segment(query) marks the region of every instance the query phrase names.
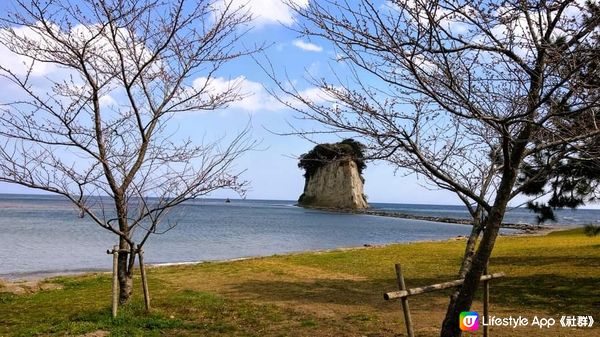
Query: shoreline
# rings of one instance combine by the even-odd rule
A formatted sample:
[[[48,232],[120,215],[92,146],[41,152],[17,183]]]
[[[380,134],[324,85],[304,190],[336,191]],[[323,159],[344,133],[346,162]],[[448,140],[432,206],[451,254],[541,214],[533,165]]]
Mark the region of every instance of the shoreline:
[[[300,251],[293,251],[285,253],[277,253],[269,255],[265,255],[247,256],[227,259],[207,260],[191,261],[169,262],[147,263],[146,268],[160,268],[180,266],[190,266],[204,264],[211,264],[226,263],[267,258],[277,256],[289,256],[301,254],[321,254],[331,252],[347,251],[386,247],[393,245],[407,245],[423,243],[450,242],[461,240],[466,240],[467,236],[461,235],[445,239],[399,242],[393,242],[382,244],[364,244],[360,246],[351,246],[323,249]],[[0,276],[0,293],[7,290],[11,293],[11,288],[22,286],[33,289],[33,292],[40,288],[40,284],[55,277],[70,277],[101,274],[111,274],[111,269],[91,268],[89,269],[79,269],[58,271],[15,273],[11,273]],[[548,226],[532,231],[521,230],[521,232],[510,234],[499,234],[502,236],[517,237],[515,236],[542,236],[557,231],[569,230],[574,227],[549,227]],[[25,294],[29,291],[24,290]]]
[[[300,251],[292,251],[267,255],[245,256],[226,259],[169,262],[147,263],[148,268],[155,268],[186,265],[194,265],[206,263],[224,263],[269,257],[279,255],[288,255],[308,253],[319,253],[380,247],[398,244],[411,244],[425,242],[439,242],[465,240],[469,235],[460,235],[437,240],[427,240],[396,242],[392,242],[381,244],[374,244],[366,243],[362,245]],[[469,219],[422,215],[418,215],[399,212],[371,209],[364,209],[360,210],[305,206],[296,204],[293,206],[328,212],[387,217],[443,223],[463,225],[470,225]],[[39,283],[51,278],[63,276],[77,276],[90,274],[111,273],[109,268],[87,268],[83,269],[37,271],[18,273],[8,273],[0,275],[0,284]],[[512,233],[501,233],[500,236],[535,236],[544,235],[556,231],[568,230],[577,227],[577,225],[542,225],[507,223],[503,223],[500,228],[516,230]]]

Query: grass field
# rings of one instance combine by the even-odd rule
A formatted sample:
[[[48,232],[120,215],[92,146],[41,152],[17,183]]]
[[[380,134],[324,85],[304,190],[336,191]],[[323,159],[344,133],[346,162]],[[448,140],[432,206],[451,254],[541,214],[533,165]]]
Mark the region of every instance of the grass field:
[[[381,293],[395,289],[394,262],[403,264],[407,286],[413,287],[454,279],[464,247],[464,240],[450,241],[391,245],[383,247],[277,256],[232,262],[153,268],[148,270],[153,309],[150,314],[144,313],[139,283],[133,301],[121,310],[116,320],[110,318],[110,276],[105,274],[55,278],[45,281],[44,290],[19,295],[0,291],[0,336],[265,336],[404,336],[405,330],[399,302],[385,302]],[[491,287],[491,314],[496,316],[553,317],[558,321],[561,315],[593,315],[598,322],[591,328],[568,329],[555,326],[550,329],[491,327],[491,336],[600,336],[600,237],[592,238],[584,236],[581,230],[568,230],[540,236],[503,237],[498,240],[490,265],[490,272],[506,272],[507,278],[493,281]],[[417,336],[438,336],[440,323],[444,315],[449,293],[445,291],[410,297],[410,304]],[[480,312],[482,304],[478,300],[472,309]],[[464,336],[481,336],[480,331]]]

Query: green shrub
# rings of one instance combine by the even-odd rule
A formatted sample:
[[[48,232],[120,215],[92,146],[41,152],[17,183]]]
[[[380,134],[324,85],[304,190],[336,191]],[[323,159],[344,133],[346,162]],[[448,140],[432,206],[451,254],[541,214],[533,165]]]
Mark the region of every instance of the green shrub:
[[[589,224],[590,225],[586,225],[584,229],[584,233],[588,236],[595,236],[600,234],[600,226]]]

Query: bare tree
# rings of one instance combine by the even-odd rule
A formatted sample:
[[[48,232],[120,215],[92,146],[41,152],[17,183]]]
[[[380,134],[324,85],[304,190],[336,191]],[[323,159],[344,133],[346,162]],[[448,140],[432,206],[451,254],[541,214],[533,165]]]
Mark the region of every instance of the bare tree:
[[[233,7],[230,2],[208,0],[196,1],[85,0],[76,2],[67,1],[17,0],[15,11],[1,17],[0,44],[25,62],[23,68],[0,65],[0,75],[13,95],[3,93],[0,114],[0,181],[18,184],[63,195],[75,204],[82,216],[87,215],[101,227],[117,235],[119,239],[118,274],[121,302],[127,302],[132,292],[132,276],[136,253],[147,241],[150,235],[163,232],[172,227],[172,223],[160,224],[170,208],[223,187],[243,192],[246,183],[240,180],[232,163],[253,146],[246,128],[228,142],[220,141],[195,145],[190,139],[173,138],[175,131],[168,122],[176,114],[192,111],[218,109],[241,97],[235,82],[217,93],[212,83],[215,73],[223,64],[252,51],[239,49],[236,45],[247,29],[250,18],[243,7]],[[54,72],[40,77],[40,67],[54,67]]]
[[[458,314],[470,308],[481,275],[488,262],[509,202],[539,180],[539,175],[522,175],[522,165],[541,152],[565,144],[576,144],[598,135],[598,87],[586,87],[582,81],[598,54],[600,9],[596,4],[577,1],[386,1],[379,4],[366,0],[356,2],[325,0],[311,3],[305,8],[289,3],[303,22],[298,30],[310,38],[327,40],[335,47],[336,62],[343,62],[349,70],[347,75],[338,73],[335,80],[309,78],[310,83],[321,89],[328,101],[312,99],[276,76],[272,66],[264,66],[284,94],[279,93],[279,99],[301,113],[302,118],[320,122],[324,128],[294,130],[305,136],[315,133],[348,133],[368,144],[373,157],[387,160],[398,167],[423,176],[436,187],[454,192],[476,220],[460,273],[466,280],[452,296],[441,332],[441,336],[460,336]],[[562,120],[584,115],[589,127],[568,134],[558,131]],[[543,165],[549,169],[568,153],[563,152],[550,157]],[[477,243],[480,230],[484,232]]]

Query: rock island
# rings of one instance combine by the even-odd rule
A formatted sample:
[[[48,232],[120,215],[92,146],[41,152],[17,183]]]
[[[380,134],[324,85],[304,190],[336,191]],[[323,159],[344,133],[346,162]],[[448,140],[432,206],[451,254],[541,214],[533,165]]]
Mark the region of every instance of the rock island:
[[[369,207],[363,190],[364,182],[362,172],[366,167],[363,155],[363,145],[352,139],[346,139],[338,143],[317,145],[310,151],[301,156],[298,166],[305,170],[305,179],[304,190],[298,201],[299,205],[306,207],[342,209],[364,209]]]

